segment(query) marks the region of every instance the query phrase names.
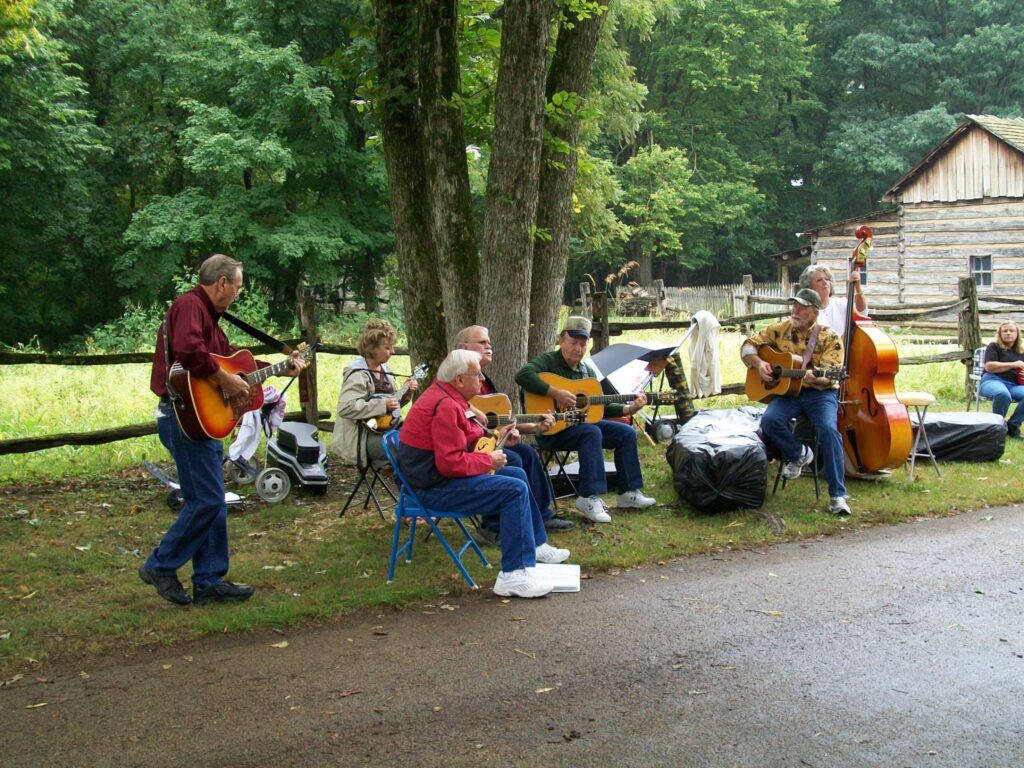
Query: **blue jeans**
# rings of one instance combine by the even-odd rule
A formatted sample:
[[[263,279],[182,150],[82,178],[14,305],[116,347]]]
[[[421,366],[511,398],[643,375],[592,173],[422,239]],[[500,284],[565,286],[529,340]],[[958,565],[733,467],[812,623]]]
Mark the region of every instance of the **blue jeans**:
[[[823,461],[823,473],[828,484],[831,497],[846,496],[846,490],[844,481],[845,475],[842,440],[837,428],[838,403],[836,390],[819,390],[804,387],[797,396],[776,397],[770,402],[761,419],[761,427],[764,434],[778,446],[784,461],[794,461],[800,458],[803,446],[791,432],[789,426],[790,421],[804,413],[815,427]]]
[[[223,454],[221,442],[213,439],[193,441],[182,433],[170,404],[160,406],[161,417],[156,421],[161,442],[167,447],[175,461],[184,502],[184,506],[158,546],[147,559],[146,567],[159,575],[174,575],[178,569],[191,560],[193,565],[192,583],[198,590],[221,582],[228,570],[227,508],[225,502],[222,468]]]
[[[532,505],[538,508],[543,520],[550,520],[554,515],[551,506],[553,499],[550,480],[536,451],[531,446],[520,443],[503,449],[508,462],[507,466],[521,468],[525,474],[532,498]],[[495,512],[482,515],[483,527],[496,531],[500,530],[499,515]]]
[[[494,512],[498,514],[500,529],[501,568],[504,573],[536,565],[536,547],[546,542],[546,532],[539,511],[532,502],[525,474],[522,469],[507,466],[493,475],[487,474],[464,478],[452,478],[433,488],[416,490],[419,500],[429,509],[485,515]]]
[[[538,446],[543,450],[576,451],[579,456],[579,478],[578,489],[581,496],[603,495],[608,491],[604,460],[602,449],[613,449],[615,462],[617,492],[621,494],[633,490],[640,490],[643,486],[643,478],[639,460],[636,434],[633,426],[617,421],[601,420],[595,423],[578,424],[553,435],[540,435],[537,440]]]
[[[980,395],[992,399],[992,412],[1002,416],[1005,418],[1010,406],[1011,400],[1017,404],[1012,415],[1008,421],[1008,427],[1015,427],[1019,429],[1024,422],[1024,409],[1021,405],[1024,400],[1024,385],[1011,385],[994,374],[984,372],[980,384]]]

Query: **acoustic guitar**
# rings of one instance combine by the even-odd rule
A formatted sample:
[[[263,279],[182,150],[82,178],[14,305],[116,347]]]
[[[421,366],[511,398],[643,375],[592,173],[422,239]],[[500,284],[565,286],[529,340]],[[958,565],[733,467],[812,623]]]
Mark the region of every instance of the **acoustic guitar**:
[[[589,423],[596,423],[604,417],[604,405],[614,403],[628,404],[633,402],[639,393],[604,395],[599,380],[591,378],[573,380],[548,372],[542,372],[538,374],[542,381],[552,386],[564,389],[576,395],[574,410],[585,412],[582,421]],[[525,392],[524,397],[525,410],[534,413],[550,410],[557,413],[562,412],[552,397]],[[677,392],[663,392],[655,393],[646,393],[649,405],[674,404],[679,396]],[[572,425],[564,420],[555,424],[546,434],[555,434]]]
[[[365,420],[364,425],[372,432],[380,434],[396,426],[401,417],[401,401],[410,390],[412,382],[421,380],[430,369],[431,365],[430,361],[426,361],[415,368],[411,373],[406,383],[393,394],[375,394],[372,399],[397,399],[400,407],[386,414]]]
[[[774,383],[763,382],[757,367],[748,368],[745,386],[747,396],[750,400],[758,402],[768,402],[778,396],[796,396],[803,386],[803,380],[808,370],[802,367],[803,361],[801,356],[783,352],[768,344],[758,347],[758,355],[772,366]],[[847,376],[844,366],[833,366],[826,369],[813,369],[815,376],[827,378],[832,381],[843,381]]]
[[[191,440],[221,439],[229,435],[244,414],[262,407],[264,400],[262,382],[287,370],[292,364],[291,357],[271,366],[260,368],[249,350],[241,350],[230,356],[211,355],[222,369],[230,374],[241,375],[250,387],[247,394],[228,398],[212,378],[194,377],[177,362],[172,365],[168,376],[170,384],[180,397],[171,399],[181,429]],[[301,344],[298,350],[300,359],[307,360],[314,354],[317,345]]]
[[[513,422],[528,424],[539,423],[546,419],[546,414],[513,414],[511,401],[506,394],[499,393],[484,395],[478,395],[469,401],[470,405],[483,412],[486,417],[486,427],[490,429],[499,428]],[[572,410],[552,414],[556,424],[563,423],[569,425],[581,423],[586,420],[586,414],[581,411]],[[552,433],[553,429],[546,434]]]

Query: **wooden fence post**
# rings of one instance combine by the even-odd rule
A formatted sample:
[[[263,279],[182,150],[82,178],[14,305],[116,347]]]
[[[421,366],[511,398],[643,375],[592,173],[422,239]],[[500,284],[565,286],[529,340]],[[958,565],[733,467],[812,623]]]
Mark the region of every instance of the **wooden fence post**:
[[[300,400],[307,424],[316,425],[318,421],[317,365],[315,355],[310,361],[299,382]],[[316,343],[318,336],[315,297],[310,293],[304,293],[300,301],[299,312],[302,338],[304,342],[311,345]]]
[[[974,350],[981,346],[981,335],[976,286],[973,277],[960,277],[959,282],[959,296],[961,300],[966,299],[968,304],[958,315],[958,341],[961,347],[967,355],[972,355]],[[965,367],[965,389],[969,397],[972,390],[973,384],[968,377],[973,367],[968,363]]]
[[[752,275],[747,274],[742,276],[742,293],[744,304],[744,315],[750,315],[754,314],[754,303],[752,298],[753,290],[753,280]],[[744,325],[744,333],[748,336],[752,334],[754,329],[753,322],[747,321]]]
[[[665,313],[666,293],[664,279],[655,279],[653,282],[653,289],[657,303],[656,309],[659,317],[664,317]]]
[[[609,342],[609,334],[608,309],[607,294],[603,292],[599,292],[594,294],[592,298],[593,316],[592,320],[594,337],[591,352],[596,353],[608,346]]]
[[[584,281],[579,284],[581,305],[581,314],[585,317],[592,317],[593,313],[591,291],[591,286],[589,282]]]

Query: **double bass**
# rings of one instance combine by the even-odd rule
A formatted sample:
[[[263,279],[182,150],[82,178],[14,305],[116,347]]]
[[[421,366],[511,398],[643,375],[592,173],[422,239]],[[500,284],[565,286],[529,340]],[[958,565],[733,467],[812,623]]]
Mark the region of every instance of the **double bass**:
[[[895,392],[894,378],[899,369],[897,349],[891,338],[876,326],[869,317],[855,310],[853,281],[849,279],[847,285],[848,302],[844,338],[845,366],[849,377],[840,385],[838,424],[843,443],[845,461],[848,473],[866,473],[899,467],[908,459],[912,444],[912,429],[907,408],[899,400]],[[862,224],[855,232],[858,241],[850,260],[850,274],[865,265],[874,235],[868,226]]]

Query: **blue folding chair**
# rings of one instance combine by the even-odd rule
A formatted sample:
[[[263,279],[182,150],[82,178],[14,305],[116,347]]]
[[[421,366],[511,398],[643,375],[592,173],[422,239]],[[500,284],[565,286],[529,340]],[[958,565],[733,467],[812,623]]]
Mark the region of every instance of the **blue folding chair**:
[[[383,443],[384,451],[392,467],[399,486],[399,497],[395,512],[395,524],[387,578],[388,585],[393,581],[396,562],[400,552],[406,552],[406,563],[411,562],[417,522],[422,518],[442,545],[468,584],[474,589],[479,588],[461,560],[468,549],[474,551],[484,566],[490,568],[490,563],[472,537],[463,520],[472,517],[472,513],[444,511],[426,508],[408,483],[397,461],[399,437],[398,430],[392,430],[384,434]],[[467,542],[456,552],[438,527],[436,522],[442,519],[453,519],[464,536]],[[409,519],[408,539],[399,547],[399,543],[403,519]]]

